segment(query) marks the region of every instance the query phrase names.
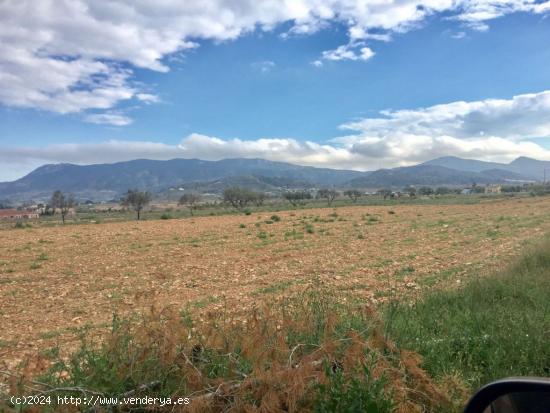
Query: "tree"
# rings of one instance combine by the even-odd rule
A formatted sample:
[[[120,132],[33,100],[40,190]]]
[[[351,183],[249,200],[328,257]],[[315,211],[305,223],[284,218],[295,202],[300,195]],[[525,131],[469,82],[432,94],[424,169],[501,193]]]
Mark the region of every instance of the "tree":
[[[249,203],[253,203],[257,206],[261,206],[265,198],[265,193],[253,191],[242,187],[235,186],[224,189],[223,196],[224,202],[231,204],[235,209],[241,210],[246,207]]]
[[[311,193],[308,191],[287,191],[282,194],[283,199],[287,200],[290,203],[295,207],[299,205],[303,205],[307,202],[305,201],[311,199],[312,197]]]
[[[51,206],[53,210],[53,214],[55,214],[56,208],[60,210],[62,218],[62,222],[64,225],[66,216],[69,212],[76,204],[76,202],[73,195],[69,194],[67,195],[63,194],[60,190],[56,190],[52,195],[50,202]]]
[[[430,187],[426,186],[425,186],[418,188],[418,193],[421,195],[430,195],[434,194],[434,190]]]
[[[385,200],[392,195],[392,191],[390,189],[384,188],[383,189],[379,189],[376,193],[382,196],[383,196],[384,200]]]
[[[435,191],[435,194],[438,195],[446,195],[452,193],[452,189],[448,188],[450,187],[440,186],[442,187],[438,187]]]
[[[409,187],[404,188],[404,192],[408,194],[410,198],[416,198],[416,187],[412,186],[407,186]]]
[[[192,214],[193,216],[193,211],[196,206],[196,205],[200,200],[201,199],[199,194],[190,192],[186,193],[180,197],[178,204],[181,205],[185,205],[189,208],[191,216]]]
[[[472,193],[477,194],[483,193],[485,192],[485,188],[484,187],[479,185],[475,182],[472,184],[471,191]]]
[[[329,206],[331,205],[334,199],[338,196],[338,192],[337,191],[333,189],[323,188],[324,189],[320,189],[317,193],[317,198],[322,198],[326,199]]]
[[[348,190],[344,191],[344,195],[348,196],[354,203],[360,198],[362,194],[359,190],[354,189],[352,190]]]
[[[127,192],[121,200],[121,205],[133,208],[137,214],[137,220],[140,220],[140,214],[143,208],[151,202],[151,196],[149,192],[142,192],[135,189],[133,190],[128,190]]]
[[[254,205],[258,207],[262,206],[264,202],[266,197],[265,193],[261,192],[250,191],[251,195],[251,200],[254,204]]]

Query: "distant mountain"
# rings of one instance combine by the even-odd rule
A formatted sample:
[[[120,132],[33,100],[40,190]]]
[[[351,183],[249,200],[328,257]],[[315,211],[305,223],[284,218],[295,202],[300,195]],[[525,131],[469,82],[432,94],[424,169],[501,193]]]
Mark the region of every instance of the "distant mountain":
[[[195,159],[175,159],[166,161],[146,160],[136,160],[111,164],[81,165],[66,164],[44,165],[20,179],[9,183],[0,183],[0,199],[44,199],[57,189],[73,193],[79,197],[101,200],[111,199],[131,188],[137,188],[154,192],[173,186],[181,185],[186,183],[214,181],[230,177],[245,176],[260,176],[266,178],[289,179],[306,182],[311,186],[321,185],[338,186],[356,177],[361,176],[362,172],[302,166],[279,162],[274,162],[261,159],[228,159],[217,161],[207,161]]]
[[[348,186],[358,188],[405,187],[412,184],[416,186],[423,185],[428,186],[447,185],[451,186],[464,185],[470,185],[474,182],[478,184],[488,184],[523,181],[529,180],[527,177],[511,172],[498,169],[494,169],[480,172],[462,171],[442,166],[429,164],[426,163],[414,166],[389,169],[383,169],[373,172],[366,176],[356,178],[348,182]]]
[[[423,165],[429,165],[442,166],[448,168],[462,171],[475,172],[480,172],[491,169],[505,169],[507,164],[492,162],[488,162],[470,159],[466,159],[453,156],[447,156],[434,159],[423,163]]]
[[[509,164],[508,164],[506,169],[524,175],[530,176],[539,180],[542,180],[546,178],[546,180],[550,179],[550,161],[542,161],[526,157],[519,157]]]
[[[547,179],[550,178],[550,161],[542,161],[526,157],[519,157],[509,164],[503,163],[487,162],[476,160],[459,158],[457,157],[449,156],[435,159],[424,163],[423,165],[433,165],[446,167],[462,171],[477,172],[483,172],[489,170],[499,170],[513,172],[535,180],[543,180],[545,176],[545,169],[547,174]]]
[[[228,186],[237,185],[268,192],[275,192],[287,189],[310,188],[314,187],[361,188],[370,189],[386,187],[401,188],[408,185],[451,186],[465,186],[474,183],[483,184],[528,182],[543,179],[545,169],[550,177],[550,162],[521,157],[508,164],[494,163],[454,157],[444,157],[413,166],[366,172],[309,167],[257,159],[228,159],[217,161],[207,161],[195,159],[175,159],[166,161],[144,160],[82,166],[69,164],[44,165],[20,179],[12,182],[0,183],[0,200],[18,203],[30,200],[47,200],[56,189],[75,194],[78,199],[107,200],[117,198],[129,188],[137,188],[151,191],[160,197],[181,188],[203,192],[220,193]]]
[[[211,181],[205,181],[186,183],[168,189],[168,193],[177,190],[184,190],[202,193],[208,193],[221,194],[226,187],[236,186],[245,187],[256,191],[269,192],[279,192],[283,190],[305,189],[313,187],[311,182],[289,178],[277,177],[271,177],[248,175],[243,176],[233,176]]]

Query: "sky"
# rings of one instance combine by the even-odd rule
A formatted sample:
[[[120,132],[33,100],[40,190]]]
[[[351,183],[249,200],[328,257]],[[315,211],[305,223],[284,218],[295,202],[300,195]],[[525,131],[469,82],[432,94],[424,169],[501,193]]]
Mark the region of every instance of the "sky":
[[[90,0],[0,0],[0,181],[16,180],[44,163],[107,163],[142,158],[157,159],[196,158],[213,160],[240,157],[268,159],[306,165],[344,169],[370,170],[415,164],[441,156],[455,156],[508,163],[520,155],[550,160],[550,1],[520,0],[275,0],[116,0],[105,2]]]

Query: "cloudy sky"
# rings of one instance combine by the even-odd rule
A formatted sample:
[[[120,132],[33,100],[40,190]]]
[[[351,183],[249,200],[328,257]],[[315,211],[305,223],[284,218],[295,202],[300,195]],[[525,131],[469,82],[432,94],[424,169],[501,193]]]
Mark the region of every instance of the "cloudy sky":
[[[69,162],[83,164],[139,159],[258,157],[307,165],[366,170],[412,164],[447,155],[508,162],[521,155],[550,160],[550,0],[116,0],[0,0],[0,181],[17,179],[43,163]]]

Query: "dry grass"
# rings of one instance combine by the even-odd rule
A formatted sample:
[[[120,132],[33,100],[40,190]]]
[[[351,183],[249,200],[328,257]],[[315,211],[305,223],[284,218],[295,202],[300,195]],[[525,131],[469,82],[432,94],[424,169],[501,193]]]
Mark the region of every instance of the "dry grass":
[[[10,394],[96,394],[108,397],[130,394],[137,397],[163,394],[172,398],[189,397],[192,403],[175,410],[170,406],[157,411],[210,412],[249,412],[280,413],[286,412],[363,411],[369,405],[369,412],[396,413],[431,411],[448,411],[453,407],[445,389],[435,384],[420,367],[421,359],[414,353],[400,350],[382,334],[382,324],[371,306],[341,306],[331,290],[317,287],[308,290],[299,297],[255,308],[243,319],[226,312],[208,312],[200,323],[194,324],[186,314],[182,316],[174,307],[158,308],[153,306],[136,322],[115,320],[110,334],[102,341],[87,335],[80,349],[68,360],[52,357],[35,357],[28,360],[21,376],[10,380]],[[58,406],[54,404],[44,410],[71,411],[69,406]]]

